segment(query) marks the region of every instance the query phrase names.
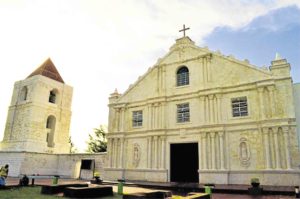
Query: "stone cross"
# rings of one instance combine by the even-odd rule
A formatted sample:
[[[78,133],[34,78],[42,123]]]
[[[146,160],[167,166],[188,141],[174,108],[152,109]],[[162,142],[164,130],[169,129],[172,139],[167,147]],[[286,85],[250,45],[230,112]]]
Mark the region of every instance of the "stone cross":
[[[179,32],[183,32],[183,36],[185,37],[185,31],[191,29],[188,27],[189,28],[185,28],[185,24],[183,24],[183,29],[179,30]]]

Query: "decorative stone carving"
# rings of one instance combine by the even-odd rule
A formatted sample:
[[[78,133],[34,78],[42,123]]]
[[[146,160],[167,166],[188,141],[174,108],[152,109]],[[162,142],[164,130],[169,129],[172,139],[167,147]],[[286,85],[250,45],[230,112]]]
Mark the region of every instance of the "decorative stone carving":
[[[246,167],[250,166],[250,159],[251,155],[250,152],[250,148],[246,138],[242,138],[240,139],[239,150],[239,157],[241,165],[241,166]]]
[[[138,167],[140,161],[141,151],[139,144],[135,143],[133,149],[133,165],[135,168]]]

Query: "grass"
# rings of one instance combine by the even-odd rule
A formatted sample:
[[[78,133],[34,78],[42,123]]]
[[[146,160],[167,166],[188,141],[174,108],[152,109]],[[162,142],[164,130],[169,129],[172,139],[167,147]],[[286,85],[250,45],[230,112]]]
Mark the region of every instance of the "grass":
[[[0,198],[3,199],[56,199],[60,198],[58,199],[68,198],[54,195],[49,195],[41,194],[41,187],[39,186],[35,186],[33,187],[27,187],[8,189],[0,190]],[[116,194],[114,196],[106,197],[102,197],[102,199],[120,199],[123,197]]]

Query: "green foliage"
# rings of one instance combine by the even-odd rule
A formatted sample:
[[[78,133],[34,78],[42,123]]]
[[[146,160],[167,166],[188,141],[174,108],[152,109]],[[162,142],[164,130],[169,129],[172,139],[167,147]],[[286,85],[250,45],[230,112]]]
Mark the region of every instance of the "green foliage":
[[[41,190],[41,187],[36,186],[34,187],[24,187],[11,189],[5,190],[1,190],[0,194],[1,192],[0,198],[3,199],[22,199],[26,198],[43,199],[55,199],[62,198],[58,196],[54,196],[44,195],[40,194]]]
[[[30,186],[28,187],[23,187],[10,189],[6,189],[0,190],[0,198],[3,199],[25,199],[29,198],[34,199],[61,199],[65,198],[57,195],[49,195],[41,194],[41,188],[40,186],[36,186],[32,187]],[[119,195],[118,196],[115,192],[114,195],[115,196],[109,196],[101,198],[102,199],[120,199],[123,197]]]
[[[87,152],[93,153],[102,152],[106,152],[107,148],[107,145],[106,132],[103,126],[101,125],[100,124],[100,128],[96,128],[94,129],[94,133],[93,135],[89,134],[89,141],[87,142],[88,146],[88,148]]]
[[[251,178],[251,183],[260,183],[259,178]]]
[[[70,153],[74,153],[78,152],[78,149],[77,149],[72,141],[71,136],[69,138],[70,149]]]

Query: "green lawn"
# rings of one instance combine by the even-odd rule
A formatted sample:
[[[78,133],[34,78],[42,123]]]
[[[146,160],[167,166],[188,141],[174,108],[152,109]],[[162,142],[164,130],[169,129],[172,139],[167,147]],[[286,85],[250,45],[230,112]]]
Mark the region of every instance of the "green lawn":
[[[66,198],[67,197],[56,196],[41,194],[40,195],[41,189],[41,187],[40,186],[36,186],[34,187],[28,187],[18,188],[7,190],[0,190],[0,198],[3,199],[54,199],[61,198],[59,199]],[[123,197],[116,194],[114,196],[108,197],[102,197],[102,199],[120,199]]]

